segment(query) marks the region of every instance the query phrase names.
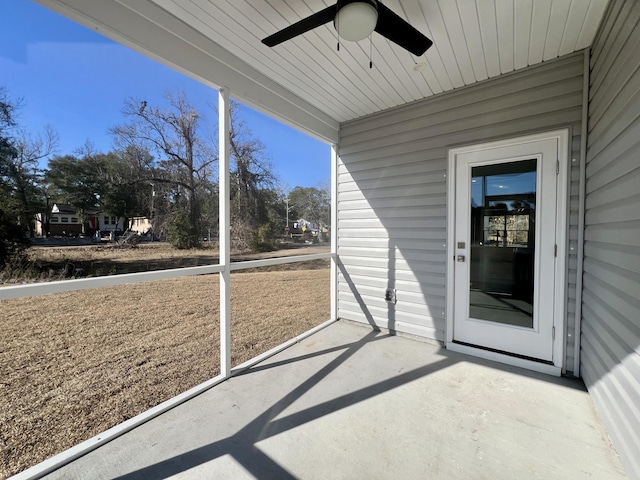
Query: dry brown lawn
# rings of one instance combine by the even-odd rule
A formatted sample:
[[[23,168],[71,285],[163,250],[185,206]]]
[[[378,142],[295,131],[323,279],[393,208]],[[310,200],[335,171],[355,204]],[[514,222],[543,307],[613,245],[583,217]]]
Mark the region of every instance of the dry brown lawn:
[[[37,246],[28,248],[25,261],[0,271],[0,286],[5,285],[35,282],[63,280],[69,277],[69,273],[78,272],[78,277],[90,277],[129,273],[216,264],[220,261],[217,244],[203,244],[202,247],[188,250],[178,250],[165,243],[144,243],[134,247],[106,243],[101,245],[75,246]],[[282,249],[273,252],[255,253],[244,251],[232,251],[232,261],[249,260],[329,252],[329,245],[311,245],[290,243],[282,245]]]
[[[217,274],[3,301],[0,305],[0,373],[0,478],[12,475],[134,416],[218,374],[219,370],[219,286]],[[240,272],[232,274],[232,364],[237,365],[329,319],[329,270],[327,261],[320,262],[298,264],[298,270]]]

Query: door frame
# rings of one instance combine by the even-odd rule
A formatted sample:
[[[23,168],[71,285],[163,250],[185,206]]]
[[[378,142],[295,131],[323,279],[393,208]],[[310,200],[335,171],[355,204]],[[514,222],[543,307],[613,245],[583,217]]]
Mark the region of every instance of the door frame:
[[[447,260],[446,305],[445,319],[446,325],[446,338],[445,345],[447,349],[528,369],[558,376],[562,373],[565,358],[565,309],[567,288],[566,281],[566,273],[568,230],[568,189],[569,145],[570,133],[568,128],[559,130],[458,147],[450,148],[448,152],[447,187],[447,239],[446,250]],[[557,157],[558,161],[556,220],[556,237],[557,253],[554,270],[556,284],[553,307],[555,336],[553,340],[553,356],[552,363],[539,362],[486,349],[454,343],[455,290],[454,286],[455,246],[456,233],[455,229],[456,211],[456,155],[490,149],[507,147],[545,140],[556,140],[558,147]]]

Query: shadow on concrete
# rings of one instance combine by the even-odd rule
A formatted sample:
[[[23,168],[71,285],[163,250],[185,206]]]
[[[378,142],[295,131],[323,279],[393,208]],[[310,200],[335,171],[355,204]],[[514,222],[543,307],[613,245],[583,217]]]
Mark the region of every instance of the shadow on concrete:
[[[344,349],[342,353],[301,384],[286,395],[232,436],[116,478],[123,480],[129,480],[145,478],[163,478],[180,473],[225,455],[230,455],[246,469],[259,478],[276,478],[280,479],[295,478],[293,475],[257,448],[256,443],[383,393],[431,374],[459,362],[462,356],[446,356],[441,360],[398,375],[370,386],[340,396],[282,418],[274,419],[302,396],[319,383],[368,343],[387,338],[392,335],[372,331],[358,341],[259,368],[275,368],[284,364],[299,361]],[[251,373],[253,369],[244,374]]]
[[[224,456],[229,456],[257,478],[276,478],[280,479],[295,478],[293,474],[257,447],[258,442],[268,439],[387,392],[463,362],[472,363],[545,381],[568,388],[584,391],[584,384],[580,381],[553,377],[467,356],[442,349],[435,351],[437,358],[428,364],[395,375],[389,378],[351,392],[346,389],[344,393],[320,403],[282,417],[282,413],[305,394],[318,385],[363,348],[371,343],[389,339],[395,335],[372,330],[357,341],[341,344],[310,353],[257,366],[240,374],[245,376],[271,369],[275,369],[341,351],[339,355],[323,366],[300,384],[287,393],[234,434],[222,439],[115,478],[126,480],[149,478],[164,478],[184,472]],[[184,435],[190,434],[185,430]]]

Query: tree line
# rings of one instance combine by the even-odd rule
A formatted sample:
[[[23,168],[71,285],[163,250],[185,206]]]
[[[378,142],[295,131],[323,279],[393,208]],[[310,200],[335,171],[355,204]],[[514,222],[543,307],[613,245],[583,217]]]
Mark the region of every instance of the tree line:
[[[216,126],[208,124],[204,115],[196,110],[183,92],[166,93],[163,105],[150,105],[145,100],[130,98],[123,102],[123,122],[110,128],[114,148],[106,153],[96,151],[90,141],[71,154],[57,155],[58,135],[51,127],[35,135],[18,126],[17,115],[23,100],[12,98],[6,88],[0,87],[0,240],[0,267],[13,254],[22,250],[35,233],[35,220],[38,213],[43,233],[49,232],[51,205],[64,202],[76,208],[82,224],[86,225],[89,215],[97,209],[123,219],[125,226],[132,217],[148,217],[151,221],[152,234],[168,240],[179,249],[197,247],[202,239],[218,233],[218,159]],[[285,232],[285,218],[303,218],[319,225],[329,223],[329,191],[322,187],[297,187],[289,191],[279,184],[264,144],[254,136],[241,117],[238,103],[232,101],[230,135],[231,183],[230,187],[231,235],[235,247],[263,250],[273,247],[275,238]],[[46,169],[40,166],[47,159]]]

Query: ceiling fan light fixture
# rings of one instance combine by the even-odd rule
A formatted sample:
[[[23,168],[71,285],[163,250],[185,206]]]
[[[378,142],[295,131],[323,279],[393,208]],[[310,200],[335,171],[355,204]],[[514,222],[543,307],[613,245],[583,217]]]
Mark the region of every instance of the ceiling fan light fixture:
[[[372,2],[364,1],[352,1],[338,8],[334,21],[334,25],[340,37],[345,40],[350,41],[360,41],[370,36],[376,27],[378,19],[378,11],[376,7]]]
[[[359,41],[371,36],[375,32],[417,57],[421,57],[433,42],[414,27],[406,20],[387,7],[379,0],[337,0],[337,4],[331,5],[280,30],[262,40],[266,46],[273,47],[328,23],[333,21],[339,37],[347,41]],[[338,51],[340,44],[338,40]]]

